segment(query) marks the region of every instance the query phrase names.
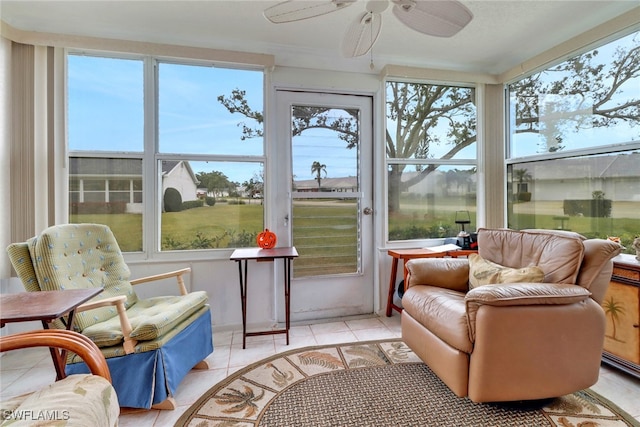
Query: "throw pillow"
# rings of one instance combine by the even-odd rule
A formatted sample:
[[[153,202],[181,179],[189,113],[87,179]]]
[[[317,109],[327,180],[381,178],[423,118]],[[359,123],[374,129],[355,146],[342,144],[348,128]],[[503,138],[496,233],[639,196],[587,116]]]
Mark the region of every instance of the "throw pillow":
[[[525,283],[529,282],[536,283],[541,283],[544,279],[544,272],[539,266],[533,266],[521,268],[513,268],[507,267],[494,263],[483,258],[477,254],[472,254],[468,256],[469,264],[469,289],[488,284],[515,283]]]

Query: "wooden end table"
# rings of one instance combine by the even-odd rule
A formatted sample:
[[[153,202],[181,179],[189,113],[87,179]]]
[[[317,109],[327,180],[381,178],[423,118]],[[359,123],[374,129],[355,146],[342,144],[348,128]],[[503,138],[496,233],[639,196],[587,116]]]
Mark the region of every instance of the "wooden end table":
[[[404,264],[407,260],[419,258],[424,258],[463,257],[479,251],[475,250],[464,250],[464,249],[452,251],[433,251],[426,248],[422,248],[420,249],[408,249],[388,250],[388,254],[392,257],[392,263],[387,302],[386,309],[386,316],[391,317],[393,309],[399,312],[402,312],[402,308],[393,303],[393,296],[395,292],[395,283],[398,266],[398,262],[401,258]],[[406,289],[406,269],[404,269],[404,279],[405,291]]]
[[[295,258],[299,256],[295,247],[283,247],[281,248],[266,249],[254,248],[246,248],[236,249],[231,255],[230,260],[237,262],[239,269],[239,275],[241,299],[242,311],[243,333],[243,349],[246,349],[246,337],[251,336],[277,334],[286,333],[286,344],[289,345],[290,313],[291,262]],[[285,329],[254,332],[246,332],[246,326],[247,304],[247,268],[248,260],[254,260],[258,262],[272,262],[276,259],[283,259],[284,265],[285,319],[286,317]]]
[[[6,323],[40,320],[44,329],[49,329],[49,323],[55,320],[67,315],[66,328],[72,331],[75,311],[77,307],[102,292],[103,288],[92,288],[88,289],[80,289],[33,292],[24,292],[0,295],[0,327],[4,327]],[[60,350],[50,347],[50,351],[58,380],[65,378],[66,350]]]

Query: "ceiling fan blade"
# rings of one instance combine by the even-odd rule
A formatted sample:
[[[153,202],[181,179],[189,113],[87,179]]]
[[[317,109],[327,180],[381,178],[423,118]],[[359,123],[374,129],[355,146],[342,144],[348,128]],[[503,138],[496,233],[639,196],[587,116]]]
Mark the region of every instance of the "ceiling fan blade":
[[[302,20],[326,14],[342,9],[351,5],[358,0],[324,0],[318,1],[296,0],[287,0],[265,9],[263,13],[266,18],[273,23],[284,23]]]
[[[440,37],[450,37],[456,34],[472,20],[473,15],[469,9],[459,2],[455,0],[391,0],[394,4],[393,11],[394,15],[402,22],[409,27],[424,34]]]
[[[371,48],[377,39],[380,33],[382,22],[381,13],[363,12],[352,22],[348,28],[342,43],[342,53],[344,57],[357,57],[366,54]]]

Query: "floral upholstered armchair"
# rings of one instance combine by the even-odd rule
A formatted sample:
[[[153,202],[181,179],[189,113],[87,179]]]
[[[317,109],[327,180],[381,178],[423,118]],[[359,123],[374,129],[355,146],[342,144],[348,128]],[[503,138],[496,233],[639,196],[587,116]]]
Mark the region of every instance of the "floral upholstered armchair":
[[[0,410],[5,421],[2,425],[15,423],[23,426],[31,421],[30,425],[83,426],[108,427],[117,426],[120,410],[116,393],[112,386],[110,373],[104,357],[96,345],[84,336],[73,331],[61,330],[39,330],[0,337],[0,352],[36,347],[49,347],[67,350],[75,353],[85,361],[90,369],[91,374],[72,375],[33,392],[6,399],[0,402]]]
[[[184,284],[183,275],[189,272],[188,268],[168,273],[130,281],[130,273],[114,236],[108,226],[96,224],[66,224],[51,227],[26,242],[11,244],[7,249],[11,261],[26,290],[30,292],[100,287],[104,291],[77,309],[74,321],[74,330],[88,337],[100,348],[108,363],[121,407],[175,409],[175,402],[172,397],[181,380],[194,367],[207,368],[204,359],[213,351],[211,317],[206,291],[197,291],[188,293]],[[179,292],[175,295],[141,299],[136,294],[132,286],[176,276]],[[68,357],[67,374],[87,372],[87,366],[72,354]],[[61,329],[67,328],[62,321],[58,320],[52,326]]]

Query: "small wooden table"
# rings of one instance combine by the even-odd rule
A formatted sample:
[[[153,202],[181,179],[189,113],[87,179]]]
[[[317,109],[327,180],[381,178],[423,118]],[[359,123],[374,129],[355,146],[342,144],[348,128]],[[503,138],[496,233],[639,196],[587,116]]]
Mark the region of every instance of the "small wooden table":
[[[479,252],[476,250],[469,250],[441,251],[433,251],[426,248],[419,249],[408,249],[388,250],[388,254],[393,258],[390,278],[386,311],[386,316],[391,317],[393,309],[399,312],[402,312],[402,308],[393,303],[393,296],[395,292],[395,283],[398,266],[398,262],[401,258],[404,264],[407,260],[419,258],[432,258],[455,257],[460,257]],[[404,278],[405,290],[406,288],[406,268],[404,271]]]
[[[68,314],[66,324],[68,330],[72,331],[75,311],[77,307],[102,292],[103,288],[92,288],[88,289],[78,289],[53,291],[25,292],[0,295],[0,328],[7,323],[41,320],[44,329],[49,329],[49,323]],[[65,378],[66,350],[59,350],[55,348],[50,348],[52,358],[58,380]]]
[[[243,333],[243,350],[246,346],[246,337],[251,336],[277,334],[286,333],[286,344],[289,345],[290,313],[291,262],[295,258],[299,256],[295,247],[282,247],[272,249],[246,248],[236,249],[229,259],[238,262],[242,311]],[[248,260],[255,260],[258,262],[272,262],[276,259],[283,259],[284,265],[285,318],[285,329],[254,332],[246,332],[246,326],[247,304],[247,268]]]

